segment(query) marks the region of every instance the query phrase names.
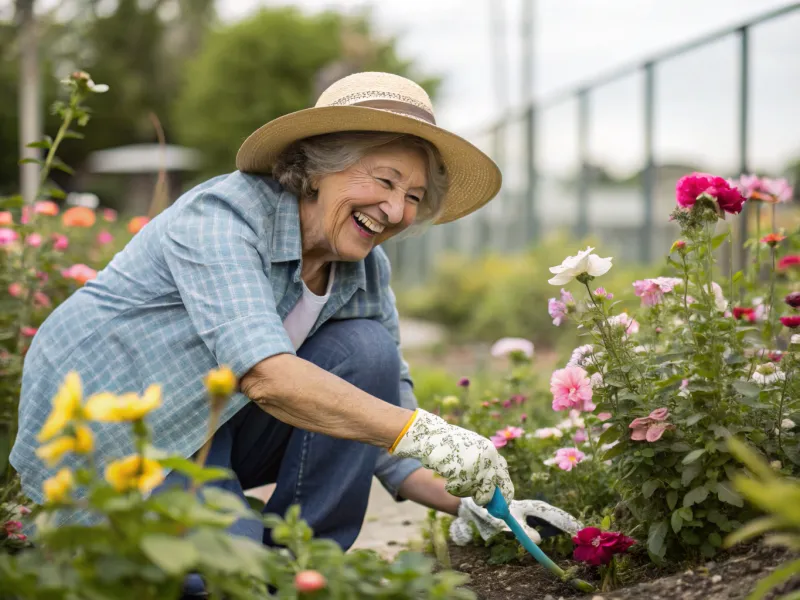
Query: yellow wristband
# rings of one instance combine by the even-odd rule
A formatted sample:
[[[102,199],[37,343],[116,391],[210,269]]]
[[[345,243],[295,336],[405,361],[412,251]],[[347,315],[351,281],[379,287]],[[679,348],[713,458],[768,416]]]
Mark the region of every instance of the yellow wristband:
[[[413,412],[411,417],[405,425],[390,448],[389,449],[389,454],[393,453],[400,441],[408,431],[413,423],[418,413],[418,409]]]

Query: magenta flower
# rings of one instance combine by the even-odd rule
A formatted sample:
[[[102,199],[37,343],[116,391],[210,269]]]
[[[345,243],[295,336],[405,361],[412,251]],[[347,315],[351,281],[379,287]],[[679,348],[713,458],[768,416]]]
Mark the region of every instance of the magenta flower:
[[[18,240],[19,236],[15,230],[9,228],[0,228],[0,246],[5,246],[13,243]]]
[[[676,185],[676,200],[679,206],[690,209],[701,196],[705,196],[716,203],[720,211],[735,214],[740,213],[745,199],[737,188],[733,187],[723,178],[704,173],[694,173],[680,178]]]
[[[669,412],[667,408],[660,408],[652,411],[648,417],[634,419],[628,427],[633,430],[631,434],[631,440],[636,441],[646,441],[651,443],[659,440],[666,430],[675,429],[674,425],[665,422],[669,416]]]
[[[552,409],[557,411],[575,409],[586,412],[594,410],[595,406],[592,402],[593,395],[591,382],[586,371],[582,368],[577,366],[570,366],[557,370],[551,375],[550,388],[554,398],[552,404]]]
[[[20,330],[21,335],[25,337],[34,337],[38,329],[38,328],[26,326],[22,326]]]
[[[97,236],[97,241],[99,245],[107,245],[113,241],[113,235],[106,231],[101,231]]]
[[[505,408],[510,408],[512,405],[512,400],[510,399],[506,399],[508,400],[503,401],[502,406]]]
[[[526,397],[524,395],[520,394],[516,394],[512,396],[511,396],[510,400],[512,400],[515,404],[520,405],[521,405],[526,401]]]
[[[41,246],[42,240],[42,236],[38,233],[30,233],[25,239],[25,243],[30,247],[37,247]]]
[[[512,440],[521,437],[525,430],[519,427],[508,426],[503,429],[499,430],[490,438],[496,448],[500,448],[506,446],[510,440]]]
[[[627,551],[629,547],[636,543],[633,539],[616,532],[603,532],[599,529],[594,527],[587,527],[577,532],[573,539],[575,546],[573,557],[576,560],[597,566],[608,564],[615,554],[623,553]]]
[[[60,234],[53,234],[53,246],[54,250],[59,251],[63,251],[67,249],[69,245],[69,241],[66,235]]]
[[[548,299],[548,312],[553,321],[553,325],[559,326],[567,319],[568,313],[566,305],[562,302],[552,298]]]
[[[560,469],[566,471],[571,471],[573,467],[580,463],[585,458],[585,454],[576,448],[562,448],[557,450],[554,457],[550,462],[555,465]]]

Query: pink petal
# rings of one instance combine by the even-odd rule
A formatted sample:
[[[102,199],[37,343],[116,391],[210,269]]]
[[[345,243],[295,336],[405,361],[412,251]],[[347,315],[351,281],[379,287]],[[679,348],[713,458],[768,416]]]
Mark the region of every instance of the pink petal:
[[[654,442],[660,439],[668,426],[667,424],[660,423],[652,425],[647,429],[646,434],[646,442]]]
[[[631,436],[631,440],[637,441],[641,441],[646,439],[646,434],[647,430],[643,428],[637,428],[632,431]]]

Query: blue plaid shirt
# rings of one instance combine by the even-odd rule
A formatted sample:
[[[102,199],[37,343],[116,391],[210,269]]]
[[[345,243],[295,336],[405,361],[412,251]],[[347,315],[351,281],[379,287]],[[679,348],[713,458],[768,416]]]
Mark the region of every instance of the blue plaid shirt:
[[[210,180],[190,190],[140,231],[104,270],[57,308],[40,327],[25,358],[19,414],[19,430],[10,461],[20,475],[24,492],[35,502],[42,503],[42,482],[62,466],[75,466],[71,456],[55,469],[48,469],[36,455],[36,436],[50,411],[53,396],[69,371],[79,372],[85,397],[101,391],[142,393],[152,382],[162,385],[163,405],[147,417],[155,448],[188,458],[202,446],[206,437],[209,407],[202,379],[209,370],[225,363],[240,377],[264,358],[295,350],[281,322],[301,296],[301,240],[297,199],[271,179],[236,172]],[[382,248],[376,248],[361,262],[339,262],[331,295],[309,336],[330,319],[371,318],[382,322],[399,343],[398,318],[390,282],[390,264]],[[99,468],[108,461],[133,453],[134,449],[128,424],[93,424]],[[421,465],[416,460],[395,458],[383,451],[374,472],[387,490],[397,498],[397,489],[404,479]],[[399,383],[403,407],[416,408],[407,365],[404,360]],[[221,415],[223,424],[250,400],[237,393]]]

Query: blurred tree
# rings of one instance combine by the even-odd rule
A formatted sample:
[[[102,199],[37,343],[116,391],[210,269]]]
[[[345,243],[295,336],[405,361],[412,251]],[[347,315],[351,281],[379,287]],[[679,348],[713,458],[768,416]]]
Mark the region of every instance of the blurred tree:
[[[247,135],[271,119],[312,105],[319,92],[334,80],[349,73],[365,70],[380,70],[413,77],[433,96],[439,79],[414,76],[411,63],[397,57],[395,39],[378,39],[373,35],[367,15],[350,16],[329,12],[309,16],[291,8],[262,9],[250,18],[210,33],[200,53],[187,66],[184,84],[174,106],[173,121],[180,143],[198,148],[204,153],[206,161],[203,177],[233,171],[236,151]]]

